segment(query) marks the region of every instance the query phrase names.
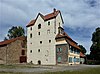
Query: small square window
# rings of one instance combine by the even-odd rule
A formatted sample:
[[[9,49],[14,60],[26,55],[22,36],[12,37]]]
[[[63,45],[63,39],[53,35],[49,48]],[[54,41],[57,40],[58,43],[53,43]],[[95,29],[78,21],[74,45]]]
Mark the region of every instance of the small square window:
[[[32,53],[32,50],[30,50],[30,53]]]
[[[48,29],[47,32],[47,34],[50,34],[50,29]]]
[[[32,30],[32,27],[30,27],[30,30]]]
[[[22,50],[22,55],[25,55],[25,50]]]
[[[38,49],[38,52],[40,52],[40,49]]]
[[[30,38],[32,38],[32,32],[30,35]]]
[[[49,40],[49,43],[51,43],[51,40]]]
[[[60,23],[59,21],[59,25],[60,27]]]
[[[42,44],[42,41],[40,41],[40,44]]]
[[[40,35],[40,32],[38,32],[38,35]]]
[[[48,22],[48,27],[50,24],[50,22]]]

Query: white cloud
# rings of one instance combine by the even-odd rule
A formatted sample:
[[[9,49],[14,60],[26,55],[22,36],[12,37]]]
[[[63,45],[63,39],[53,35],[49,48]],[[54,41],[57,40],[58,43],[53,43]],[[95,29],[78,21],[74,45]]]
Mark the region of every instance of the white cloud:
[[[20,25],[24,27],[25,27],[28,22],[32,19],[34,19],[39,12],[43,13],[44,14],[50,13],[53,9],[53,8],[57,8],[57,9],[61,10],[62,15],[65,23],[64,26],[69,28],[73,29],[74,32],[77,32],[77,28],[80,28],[80,30],[83,29],[85,30],[86,28],[88,29],[86,35],[87,36],[91,36],[91,35],[93,31],[91,30],[92,31],[88,33],[89,30],[91,29],[95,30],[94,29],[99,26],[100,28],[100,0],[0,0],[0,35],[3,35],[0,38],[1,41],[5,35],[6,34],[8,29],[13,25]],[[83,37],[81,38],[77,37],[76,41],[77,39],[81,45],[81,43],[84,45],[88,48],[89,48],[90,40],[90,37],[85,43],[84,41],[85,39],[83,40],[81,39],[85,37]],[[80,32],[79,31],[79,36],[81,33],[83,32]],[[87,41],[89,44],[87,45],[86,46]],[[74,37],[74,35],[70,35],[73,37]],[[85,33],[83,30],[84,34],[85,36]],[[78,35],[78,33],[76,33],[77,35]]]

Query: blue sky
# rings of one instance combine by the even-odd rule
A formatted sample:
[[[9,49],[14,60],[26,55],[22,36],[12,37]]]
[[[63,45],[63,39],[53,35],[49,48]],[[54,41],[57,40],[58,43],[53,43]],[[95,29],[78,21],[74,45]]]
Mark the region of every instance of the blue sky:
[[[87,53],[89,53],[90,48],[91,44],[91,40],[92,34],[95,30],[95,28],[100,27],[100,0],[0,0],[0,41],[2,41],[6,35],[8,30],[13,26],[21,26],[25,28],[26,30],[26,25],[28,24],[30,20],[34,19],[39,12],[45,15],[53,11],[53,8],[55,8],[61,11],[64,21],[64,25],[63,25],[65,30],[71,38],[77,42],[77,43],[82,45],[87,49]]]

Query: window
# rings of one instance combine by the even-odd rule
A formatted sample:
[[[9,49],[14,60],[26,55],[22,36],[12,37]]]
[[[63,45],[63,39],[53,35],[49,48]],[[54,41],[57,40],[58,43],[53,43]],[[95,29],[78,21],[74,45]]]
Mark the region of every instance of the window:
[[[77,54],[77,50],[75,48],[74,53]]]
[[[50,24],[50,22],[48,22],[48,27]]]
[[[51,43],[51,40],[49,40],[49,43]]]
[[[70,53],[73,53],[73,49],[70,49]]]
[[[42,41],[40,41],[40,44],[42,44]]]
[[[76,62],[76,57],[75,58],[74,56],[73,61]]]
[[[40,49],[38,49],[38,52],[40,52]]]
[[[25,55],[25,50],[22,50],[22,55]]]
[[[41,24],[39,24],[38,27],[38,29],[41,29]]]
[[[48,61],[48,59],[45,60]]]
[[[61,52],[62,50],[62,48],[57,48],[57,52]]]
[[[30,30],[32,30],[32,27],[30,27]]]
[[[77,54],[80,54],[80,51],[77,51]]]
[[[76,58],[76,62],[80,62],[80,58]]]
[[[31,64],[34,62],[30,61]]]
[[[61,62],[61,57],[59,56],[57,60],[59,62]]]
[[[40,32],[38,32],[38,35],[40,35]]]
[[[47,34],[50,34],[50,29],[48,29],[47,32]]]
[[[30,38],[32,38],[32,32],[30,35]]]
[[[72,57],[69,57],[69,63],[73,62],[72,61]]]
[[[59,21],[59,25],[60,27],[60,23]]]
[[[30,50],[30,53],[32,53],[32,50]]]

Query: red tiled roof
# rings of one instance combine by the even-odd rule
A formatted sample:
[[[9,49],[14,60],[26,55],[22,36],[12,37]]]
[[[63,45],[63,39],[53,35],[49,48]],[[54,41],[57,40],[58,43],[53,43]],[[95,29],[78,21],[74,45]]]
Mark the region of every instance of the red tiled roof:
[[[18,37],[13,39],[7,40],[0,42],[0,46],[3,45],[4,45],[8,44],[17,40],[25,40],[25,37],[21,36],[22,37]]]
[[[80,49],[80,48],[75,41],[70,38],[67,33],[64,32],[63,34],[58,34],[56,35],[56,39],[59,38],[65,38],[68,43],[72,46],[78,49]]]
[[[80,57],[85,57],[85,56],[81,51],[80,53]]]
[[[52,18],[54,18],[60,13],[59,9],[58,11],[56,11],[52,13],[48,14],[44,16],[44,20],[48,20]]]
[[[31,20],[29,24],[26,26],[29,26],[34,25],[35,21],[36,20]]]
[[[77,43],[76,45],[73,41],[70,41],[70,40],[66,38],[66,41],[72,46],[78,49],[80,49],[78,45],[77,47]]]
[[[49,14],[45,15],[45,16],[40,13],[37,15],[40,15],[44,20],[45,21],[49,20],[50,19],[54,18],[61,12],[58,10],[56,11],[55,11]],[[31,21],[30,22],[26,27],[27,27],[31,26],[35,24],[36,19],[35,19]]]

